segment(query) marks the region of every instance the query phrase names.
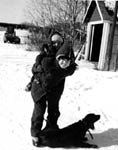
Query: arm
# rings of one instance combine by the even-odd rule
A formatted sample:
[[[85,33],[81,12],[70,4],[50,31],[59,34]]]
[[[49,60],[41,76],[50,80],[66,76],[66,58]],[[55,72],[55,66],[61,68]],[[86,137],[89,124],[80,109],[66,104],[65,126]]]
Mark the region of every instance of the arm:
[[[47,45],[46,43],[42,45],[40,50],[40,54],[36,57],[35,63],[32,68],[32,72],[33,74],[37,73],[41,71],[41,65],[40,67],[42,59],[48,54],[49,49],[48,44]]]
[[[75,72],[77,65],[77,64],[73,62],[72,64],[71,62],[71,64],[68,68],[64,70],[62,75],[61,78],[64,78],[71,75]]]
[[[40,67],[41,61],[43,58],[43,56],[44,58],[46,54],[43,50],[36,58],[36,60],[32,68],[32,72],[33,74],[37,73],[41,71],[41,65]]]
[[[71,64],[67,69],[63,69],[57,68],[59,69],[55,68],[57,69],[53,68],[49,71],[51,72],[46,73],[43,84],[43,86],[46,90],[50,90],[55,87],[58,86],[58,85],[62,79],[66,78],[68,76],[72,75],[76,69],[76,64],[75,63]]]

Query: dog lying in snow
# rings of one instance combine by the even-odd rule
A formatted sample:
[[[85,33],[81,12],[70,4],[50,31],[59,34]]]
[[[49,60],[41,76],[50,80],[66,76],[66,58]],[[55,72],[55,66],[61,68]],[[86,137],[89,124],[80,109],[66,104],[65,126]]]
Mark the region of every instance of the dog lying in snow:
[[[97,148],[97,146],[96,145],[92,145],[88,143],[87,144],[86,132],[90,129],[94,130],[95,128],[94,123],[100,119],[100,115],[96,115],[96,114],[91,113],[87,115],[81,120],[79,120],[79,121],[68,126],[58,130],[49,130],[42,132],[40,137],[42,140],[42,144],[43,146],[56,147],[92,147]]]

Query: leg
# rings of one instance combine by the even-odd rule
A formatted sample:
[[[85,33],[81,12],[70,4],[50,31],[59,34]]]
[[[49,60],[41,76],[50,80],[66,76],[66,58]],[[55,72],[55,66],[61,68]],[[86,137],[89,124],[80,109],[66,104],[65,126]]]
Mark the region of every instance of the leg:
[[[31,120],[31,136],[35,137],[39,137],[40,132],[42,127],[44,116],[44,115],[46,108],[46,101],[44,96],[41,100],[40,98],[40,102],[39,100],[38,102],[34,104],[34,108]]]
[[[54,128],[52,127],[56,128],[54,127],[58,128],[57,122],[60,115],[59,106],[59,101],[63,92],[64,88],[65,79],[63,80],[62,80],[58,86],[51,90],[51,91],[47,96],[48,108],[47,112],[48,110],[47,122],[46,126],[44,130],[50,128],[50,127]]]
[[[61,96],[60,93],[51,92],[48,98],[48,113],[47,120],[47,124],[52,127],[58,127],[57,124],[58,119],[60,115],[59,106],[59,101]]]

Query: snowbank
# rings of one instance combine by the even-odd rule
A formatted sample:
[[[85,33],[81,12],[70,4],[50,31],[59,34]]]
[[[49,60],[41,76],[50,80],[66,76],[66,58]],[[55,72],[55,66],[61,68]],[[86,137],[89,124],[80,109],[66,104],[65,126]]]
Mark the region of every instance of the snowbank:
[[[96,129],[92,132],[94,137],[93,141],[88,134],[90,144],[93,143],[98,145],[100,150],[118,150],[118,118],[117,114],[118,110],[117,108],[118,104],[118,96],[117,92],[118,78],[118,72],[104,72],[95,70],[89,67],[88,63],[82,67],[81,62],[79,69],[71,76],[66,79],[65,89],[60,101],[60,107],[61,115],[58,122],[60,127],[63,127],[76,121],[83,118],[86,114],[91,113],[101,114],[101,119],[95,125]],[[30,93],[25,92],[24,89],[26,85],[29,81],[31,76],[31,68],[36,56],[39,52],[29,52],[25,50],[26,47],[11,44],[7,44],[1,43],[0,46],[0,108],[0,142],[0,150],[10,150],[8,149],[16,150],[32,150],[37,149],[32,146],[30,134],[30,121],[32,113],[33,108],[33,104],[32,99]],[[46,147],[42,149],[51,149]],[[84,150],[84,148],[81,149]]]

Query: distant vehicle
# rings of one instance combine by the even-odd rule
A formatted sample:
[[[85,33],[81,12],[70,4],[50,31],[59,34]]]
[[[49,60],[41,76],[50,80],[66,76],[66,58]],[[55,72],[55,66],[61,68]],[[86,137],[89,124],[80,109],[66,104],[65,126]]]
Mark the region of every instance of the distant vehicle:
[[[16,33],[13,26],[9,26],[8,28],[7,26],[7,29],[4,35],[3,39],[4,43],[8,42],[11,43],[20,44],[20,39],[17,35],[16,37]]]

